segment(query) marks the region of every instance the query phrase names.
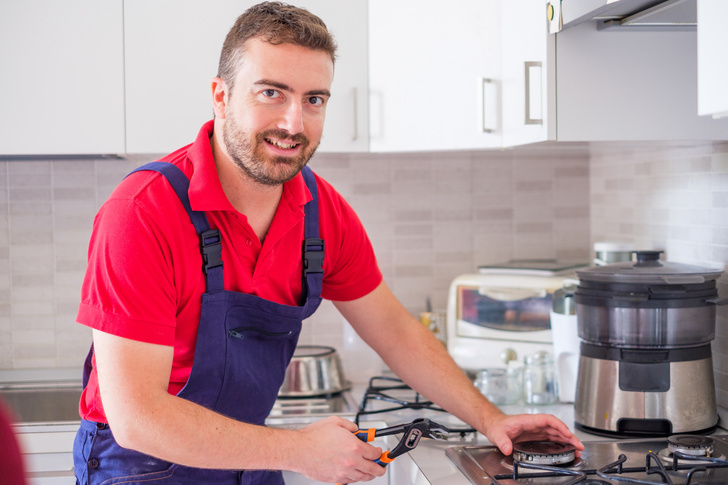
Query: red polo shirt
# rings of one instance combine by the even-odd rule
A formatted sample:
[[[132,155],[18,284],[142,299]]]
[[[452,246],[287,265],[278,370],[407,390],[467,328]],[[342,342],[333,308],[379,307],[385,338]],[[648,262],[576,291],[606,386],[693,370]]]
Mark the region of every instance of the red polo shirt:
[[[125,338],[174,347],[174,359],[168,391],[175,395],[185,385],[191,370],[201,309],[201,295],[206,290],[197,234],[173,189],[162,175],[145,170],[129,176],[117,187],[96,216],[88,252],[88,266],[83,285],[77,322]],[[225,289],[255,295],[281,304],[298,305],[301,295],[302,255],[301,250],[304,237],[304,205],[312,198],[300,174],[283,186],[283,193],[263,246],[244,215],[236,211],[225,196],[217,174],[209,140],[213,127],[212,121],[204,125],[194,143],[161,159],[178,166],[190,179],[189,197],[192,209],[205,212],[212,228],[218,228],[222,235]],[[370,242],[356,214],[330,184],[318,177],[320,236],[326,243],[322,297],[342,301],[357,299],[371,292],[382,280]],[[81,399],[80,411],[83,418],[93,421],[106,422],[99,394],[95,369]]]

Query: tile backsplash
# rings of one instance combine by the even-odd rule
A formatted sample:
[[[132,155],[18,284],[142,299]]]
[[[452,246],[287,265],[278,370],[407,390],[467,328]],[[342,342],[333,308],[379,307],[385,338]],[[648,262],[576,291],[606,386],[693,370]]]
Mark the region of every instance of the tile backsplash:
[[[593,242],[607,240],[632,242],[639,248],[663,248],[670,260],[707,265],[725,265],[728,261],[728,144],[643,144],[561,144],[500,151],[403,154],[318,154],[310,164],[315,171],[332,183],[354,207],[368,231],[388,285],[413,315],[424,310],[428,296],[436,310],[445,308],[448,285],[456,275],[476,270],[477,265],[522,258],[543,258],[590,261]],[[80,367],[90,342],[90,331],[74,322],[92,222],[98,207],[128,171],[156,157],[151,155],[118,160],[83,160],[0,162],[0,305],[0,369]],[[326,302],[305,324],[300,343],[330,345],[341,349],[349,379],[359,380],[380,372],[384,364],[362,343],[331,304]],[[724,307],[720,308],[714,354],[720,403],[728,408],[728,353],[719,351],[728,347],[728,321]],[[728,296],[726,277],[720,281],[721,295]]]

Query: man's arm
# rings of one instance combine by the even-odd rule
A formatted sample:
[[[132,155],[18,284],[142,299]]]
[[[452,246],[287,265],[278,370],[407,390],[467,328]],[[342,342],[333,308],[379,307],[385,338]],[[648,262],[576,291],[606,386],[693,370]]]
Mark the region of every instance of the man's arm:
[[[247,424],[230,419],[187,400],[168,394],[167,389],[173,358],[173,348],[126,339],[95,330],[93,334],[101,398],[110,427],[118,444],[171,462],[194,467],[225,469],[279,469],[295,471],[318,480],[349,482],[367,480],[383,474],[383,469],[371,461],[380,456],[381,450],[359,440],[351,433],[357,429],[353,423],[339,418],[329,418],[300,430],[282,430]]]
[[[432,333],[410,315],[394,296],[383,282],[366,297],[346,302],[335,302],[336,306],[361,337],[380,355],[393,371],[409,385],[431,400],[472,426],[482,433],[505,454],[512,452],[512,439],[547,439],[570,443],[580,449],[584,449],[579,440],[575,438],[566,425],[553,416],[543,414],[531,415],[507,416],[481,394],[448,354],[445,348]]]

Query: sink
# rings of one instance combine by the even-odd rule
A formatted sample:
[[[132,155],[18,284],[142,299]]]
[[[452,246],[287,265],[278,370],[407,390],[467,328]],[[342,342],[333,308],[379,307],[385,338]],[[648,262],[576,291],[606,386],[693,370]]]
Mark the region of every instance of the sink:
[[[17,423],[22,424],[55,423],[73,421],[77,423],[80,419],[78,410],[80,397],[82,390],[80,384],[71,386],[63,387],[56,386],[50,387],[9,388],[0,389],[0,398],[12,412]]]
[[[14,416],[16,424],[37,424],[79,422],[78,406],[82,389],[81,377],[82,373],[81,369],[75,368],[52,368],[50,369],[8,369],[0,370],[0,398],[10,410]]]
[[[75,367],[67,368],[6,369],[0,370],[0,398],[10,410],[14,416],[16,424],[21,425],[26,424],[31,425],[64,423],[73,422],[78,423],[80,419],[78,409],[82,386],[81,380],[82,369]]]

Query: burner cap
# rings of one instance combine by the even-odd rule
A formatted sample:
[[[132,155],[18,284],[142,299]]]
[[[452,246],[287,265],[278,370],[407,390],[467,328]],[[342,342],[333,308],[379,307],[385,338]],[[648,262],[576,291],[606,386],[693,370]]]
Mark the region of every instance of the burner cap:
[[[517,461],[522,462],[528,462],[540,465],[560,465],[572,462],[575,458],[575,448],[561,443],[545,441],[528,441],[514,444],[513,458]]]
[[[714,448],[714,440],[708,436],[688,435],[674,435],[669,437],[668,438],[668,451],[671,453],[678,452],[689,455],[698,456],[708,456],[712,455]]]

